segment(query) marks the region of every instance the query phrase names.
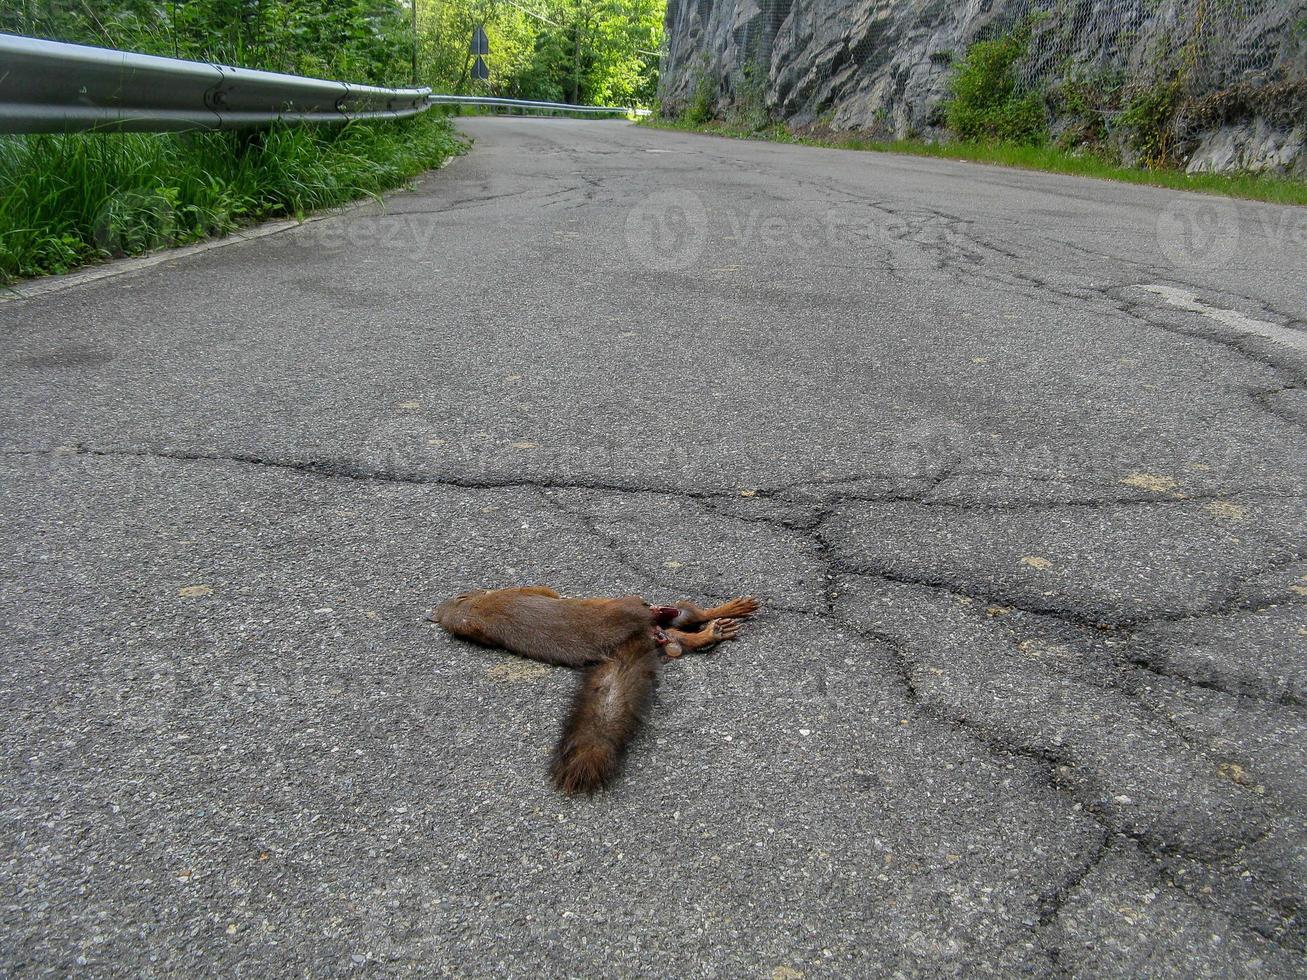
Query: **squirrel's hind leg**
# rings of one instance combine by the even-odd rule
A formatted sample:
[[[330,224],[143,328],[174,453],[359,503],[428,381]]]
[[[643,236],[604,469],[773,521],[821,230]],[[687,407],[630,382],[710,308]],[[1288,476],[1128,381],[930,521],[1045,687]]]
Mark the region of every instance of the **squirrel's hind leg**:
[[[672,628],[665,631],[670,641],[664,649],[667,655],[673,657],[680,656],[682,652],[690,651],[697,652],[706,650],[722,642],[736,639],[742,624],[736,619],[725,618],[710,620],[703,629],[695,632],[688,632]],[[679,652],[672,652],[674,647]]]

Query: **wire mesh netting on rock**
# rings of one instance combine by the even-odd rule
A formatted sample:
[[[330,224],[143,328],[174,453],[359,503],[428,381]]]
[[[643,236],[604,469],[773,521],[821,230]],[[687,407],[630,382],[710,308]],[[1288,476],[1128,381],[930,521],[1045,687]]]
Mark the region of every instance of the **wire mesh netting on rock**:
[[[899,137],[942,134],[948,130],[948,104],[963,70],[977,70],[995,104],[1022,99],[1040,106],[1042,134],[1055,139],[1109,139],[1120,128],[1116,141],[1127,155],[1193,157],[1202,135],[1238,126],[1276,130],[1279,149],[1301,147],[1303,122],[1307,117],[1307,0],[970,0],[961,4],[936,0],[670,0],[666,51],[660,92],[665,112],[734,117],[756,123],[774,121]]]

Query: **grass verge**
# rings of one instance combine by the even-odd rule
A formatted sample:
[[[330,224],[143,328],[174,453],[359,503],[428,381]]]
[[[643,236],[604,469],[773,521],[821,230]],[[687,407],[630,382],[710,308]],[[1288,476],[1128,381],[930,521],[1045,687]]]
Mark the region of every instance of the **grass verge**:
[[[281,128],[261,133],[200,132],[180,134],[79,134],[0,137],[0,282],[68,271],[80,265],[192,242],[270,218],[296,216],[396,187],[460,151],[463,146],[447,118],[427,113],[409,120],[350,124],[342,128]]]
[[[719,122],[696,124],[648,116],[641,124],[655,128],[711,134],[735,138],[766,140],[822,147],[896,153],[960,160],[1198,192],[1288,205],[1307,205],[1307,181],[1252,173],[1208,173],[1188,174],[1175,170],[1126,167],[1090,154],[1077,154],[1042,145],[978,142],[936,143],[912,140],[880,141],[849,135],[834,134],[818,136],[796,134],[781,125],[754,132]]]

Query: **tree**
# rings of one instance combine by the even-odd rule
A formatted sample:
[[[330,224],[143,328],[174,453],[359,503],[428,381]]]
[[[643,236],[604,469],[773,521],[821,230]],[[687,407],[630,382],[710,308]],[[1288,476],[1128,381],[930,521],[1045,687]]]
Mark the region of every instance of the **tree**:
[[[475,25],[484,23],[492,51],[486,60],[491,71],[490,91],[504,96],[586,104],[612,104],[647,103],[653,100],[666,0],[422,0],[419,10],[423,78],[435,88],[462,93],[474,90],[468,48]]]

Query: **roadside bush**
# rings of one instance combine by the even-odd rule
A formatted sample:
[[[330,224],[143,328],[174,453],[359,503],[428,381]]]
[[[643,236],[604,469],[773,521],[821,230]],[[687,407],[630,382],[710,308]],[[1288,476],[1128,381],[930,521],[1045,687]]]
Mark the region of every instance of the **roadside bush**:
[[[715,118],[717,87],[715,79],[706,70],[699,72],[690,101],[683,115],[683,122],[692,125],[702,125]]]
[[[186,59],[226,63],[245,67],[385,85],[402,85],[410,82],[412,41],[408,12],[392,0],[253,0],[191,0],[163,3],[152,0],[66,0],[35,2],[0,3],[0,31]]]
[[[766,105],[766,71],[754,61],[744,64],[735,81],[732,104],[728,121],[734,127],[754,132],[767,128],[771,121]]]
[[[1118,124],[1126,136],[1126,143],[1142,164],[1151,168],[1167,166],[1172,160],[1172,140],[1171,126],[1179,106],[1180,84],[1177,79],[1133,92],[1119,117]]]
[[[1080,146],[1098,150],[1107,142],[1109,133],[1109,119],[1120,108],[1122,85],[1119,75],[1100,72],[1089,73],[1083,70],[1073,70],[1066,75],[1049,94],[1049,101],[1062,126],[1057,142],[1060,149],[1069,151]]]
[[[253,138],[229,132],[200,132],[185,134],[79,134],[0,137],[0,281],[67,271],[77,265],[194,241],[268,218],[305,213],[389,189],[442,162],[461,147],[448,120],[430,113],[410,120],[352,124],[338,130],[318,128],[278,129]]]
[[[998,38],[975,42],[959,62],[950,83],[950,95],[945,105],[946,126],[959,138],[968,141],[995,140],[1034,145],[1042,143],[1047,136],[1047,118],[1041,95],[1036,92],[1020,93],[1017,88],[1016,64],[1029,47],[1030,31],[1028,25]]]

